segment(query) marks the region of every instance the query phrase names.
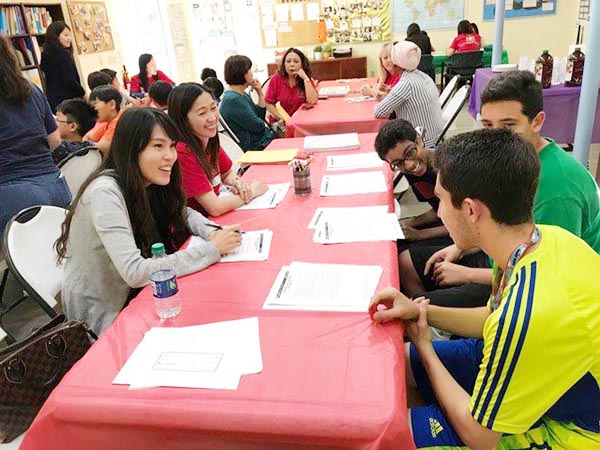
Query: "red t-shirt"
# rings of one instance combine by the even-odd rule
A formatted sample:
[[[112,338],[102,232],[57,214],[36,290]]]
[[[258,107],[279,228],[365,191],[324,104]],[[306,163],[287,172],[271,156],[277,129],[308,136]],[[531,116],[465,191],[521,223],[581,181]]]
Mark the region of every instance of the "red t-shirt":
[[[306,101],[305,93],[299,91],[298,84],[292,87],[289,84],[288,79],[282,76],[277,72],[271,77],[265,97],[265,103],[274,105],[279,101],[282,106],[291,117]]]
[[[139,93],[145,92],[138,74],[132,77],[130,87],[130,92]],[[158,80],[165,81],[170,84],[175,85],[173,81],[161,71],[157,71],[156,77]],[[148,77],[148,88],[157,80],[153,77]]]
[[[476,51],[480,49],[481,45],[481,39],[480,35],[476,34],[460,34],[454,38],[454,39],[449,47],[453,49],[457,52],[461,52]]]
[[[204,194],[213,190],[218,197],[221,184],[221,174],[227,173],[232,168],[232,162],[223,149],[219,148],[219,157],[218,172],[210,179],[199,162],[192,150],[183,142],[179,142],[176,146],[179,164],[181,169],[183,185],[186,196],[188,200],[188,205],[206,215],[206,211],[201,206],[194,197],[198,195]]]
[[[395,86],[398,82],[400,78],[400,76],[389,72],[387,72],[387,76],[385,80],[385,85],[389,86],[391,88]]]

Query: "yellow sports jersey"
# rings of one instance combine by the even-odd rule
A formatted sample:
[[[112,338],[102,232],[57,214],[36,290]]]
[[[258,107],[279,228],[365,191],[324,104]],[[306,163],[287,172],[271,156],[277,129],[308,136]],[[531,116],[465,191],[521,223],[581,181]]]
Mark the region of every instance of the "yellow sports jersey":
[[[541,239],[538,247],[518,262],[504,292],[500,307],[491,313],[484,326],[484,344],[483,357],[470,405],[473,417],[482,425],[495,431],[513,435],[522,434],[541,425],[552,436],[557,448],[578,450],[600,448],[600,256],[583,241],[570,233],[558,227],[540,225]]]

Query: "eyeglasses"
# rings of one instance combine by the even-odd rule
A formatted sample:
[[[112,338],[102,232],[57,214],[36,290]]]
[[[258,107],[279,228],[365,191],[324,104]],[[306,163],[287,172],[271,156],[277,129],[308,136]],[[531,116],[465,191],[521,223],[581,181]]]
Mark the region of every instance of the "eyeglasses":
[[[407,161],[414,161],[417,155],[418,151],[416,145],[405,150],[404,154],[402,159],[396,159],[388,163],[394,172],[400,171],[407,171],[406,164]]]
[[[69,124],[74,122],[72,122],[67,120],[61,120],[56,118],[56,120],[55,118],[56,122],[61,123],[65,123]]]

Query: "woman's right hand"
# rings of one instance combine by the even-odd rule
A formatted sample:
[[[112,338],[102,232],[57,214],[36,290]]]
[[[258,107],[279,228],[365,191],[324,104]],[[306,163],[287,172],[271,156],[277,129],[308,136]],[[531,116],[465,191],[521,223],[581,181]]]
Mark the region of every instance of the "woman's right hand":
[[[367,85],[363,85],[361,89],[361,94],[364,96],[371,96],[373,97],[377,95],[377,91],[373,86]]]
[[[263,194],[268,190],[268,186],[258,181],[254,181],[250,183],[250,186],[252,198],[255,198]]]
[[[223,256],[239,247],[242,242],[242,235],[237,231],[241,228],[238,224],[233,226],[225,227],[221,230],[217,230],[208,234],[208,240],[216,246],[221,256]]]

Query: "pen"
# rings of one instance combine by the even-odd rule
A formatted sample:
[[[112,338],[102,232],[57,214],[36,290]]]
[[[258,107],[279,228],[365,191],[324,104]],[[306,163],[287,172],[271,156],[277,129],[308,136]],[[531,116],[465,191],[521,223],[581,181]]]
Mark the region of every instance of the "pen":
[[[214,224],[208,223],[203,224],[208,227],[214,228],[218,230],[224,230],[224,228],[222,226]],[[244,234],[245,232],[241,230],[236,230],[236,232],[240,234]]]

